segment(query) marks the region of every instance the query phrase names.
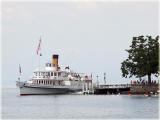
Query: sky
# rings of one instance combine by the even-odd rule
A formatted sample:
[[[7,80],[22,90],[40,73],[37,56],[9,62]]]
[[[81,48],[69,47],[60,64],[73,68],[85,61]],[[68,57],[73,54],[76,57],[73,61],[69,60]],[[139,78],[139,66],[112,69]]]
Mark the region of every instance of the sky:
[[[100,83],[103,84],[103,73],[106,72],[106,83],[111,84],[130,83],[130,80],[135,78],[128,79],[122,78],[122,74],[120,69],[122,61],[126,59],[128,55],[125,51],[131,45],[132,37],[143,35],[151,35],[154,37],[158,35],[158,2],[138,2],[134,1],[130,2],[112,2],[108,1],[94,2],[66,2],[63,1],[59,2],[44,2],[2,2],[1,9],[2,13],[1,17],[2,51],[2,86],[10,86],[15,87],[15,82],[19,76],[19,63],[22,68],[22,81],[28,80],[32,77],[32,73],[38,66],[38,56],[36,55],[36,51],[40,37],[42,40],[41,48],[42,52],[42,56],[40,62],[42,67],[47,62],[51,61],[52,54],[59,54],[59,62],[62,67],[68,66],[76,72],[91,74],[92,72],[95,83],[98,74]]]

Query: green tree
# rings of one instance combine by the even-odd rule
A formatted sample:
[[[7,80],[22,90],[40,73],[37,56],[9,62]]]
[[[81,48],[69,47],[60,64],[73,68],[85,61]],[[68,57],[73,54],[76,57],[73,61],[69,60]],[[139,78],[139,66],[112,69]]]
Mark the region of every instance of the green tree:
[[[140,81],[143,76],[148,76],[148,83],[151,83],[151,76],[152,74],[158,77],[158,58],[159,48],[159,44],[158,39],[159,41],[159,36],[156,36],[154,39],[150,36],[145,36],[147,37],[141,36],[137,36],[139,37],[133,37],[132,44],[131,43],[130,49],[126,50],[128,53],[129,54],[127,59],[122,62],[121,65],[122,77],[126,77],[124,78],[135,76],[136,78],[140,78]]]

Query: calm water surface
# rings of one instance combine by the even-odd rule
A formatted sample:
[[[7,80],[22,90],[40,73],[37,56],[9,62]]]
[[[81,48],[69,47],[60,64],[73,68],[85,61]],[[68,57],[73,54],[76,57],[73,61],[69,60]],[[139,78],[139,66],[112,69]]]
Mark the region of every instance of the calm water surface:
[[[151,119],[149,118],[158,119],[159,117],[159,101],[158,97],[148,97],[137,95],[138,96],[118,95],[120,96],[114,95],[46,95],[24,96],[19,96],[19,92],[17,87],[17,89],[3,89],[2,92],[2,118],[14,119],[23,118],[36,118],[34,119],[42,118],[40,119],[49,118],[54,118],[56,119],[61,118],[65,119],[70,118],[85,118],[87,119],[92,118],[96,119],[97,118],[103,118],[107,119],[107,118],[111,119],[112,118],[117,119],[124,118],[128,119],[129,118],[142,118],[147,119],[145,118]]]

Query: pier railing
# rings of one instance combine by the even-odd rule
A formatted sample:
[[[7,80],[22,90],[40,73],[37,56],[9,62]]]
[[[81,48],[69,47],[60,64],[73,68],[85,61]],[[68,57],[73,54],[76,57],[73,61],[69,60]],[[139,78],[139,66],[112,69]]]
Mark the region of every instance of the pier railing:
[[[111,84],[107,85],[98,85],[97,88],[127,88],[131,87],[131,84]]]
[[[160,84],[108,84],[106,85],[97,85],[96,88],[128,88],[138,86],[144,87],[149,86],[157,86]]]

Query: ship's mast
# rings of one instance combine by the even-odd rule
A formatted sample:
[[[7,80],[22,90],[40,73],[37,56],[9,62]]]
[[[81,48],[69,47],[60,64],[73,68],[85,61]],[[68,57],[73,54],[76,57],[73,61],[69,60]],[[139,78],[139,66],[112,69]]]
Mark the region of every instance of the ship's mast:
[[[40,66],[41,68],[40,63],[40,58],[41,60],[40,56],[41,58],[41,52],[38,56],[38,69],[40,72]]]
[[[21,76],[21,72],[22,74],[20,63],[19,65],[19,75],[18,80],[20,83]]]

